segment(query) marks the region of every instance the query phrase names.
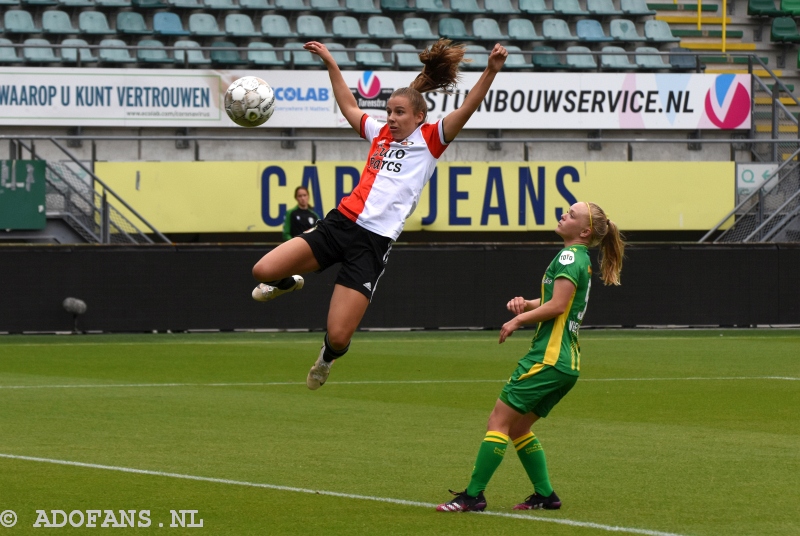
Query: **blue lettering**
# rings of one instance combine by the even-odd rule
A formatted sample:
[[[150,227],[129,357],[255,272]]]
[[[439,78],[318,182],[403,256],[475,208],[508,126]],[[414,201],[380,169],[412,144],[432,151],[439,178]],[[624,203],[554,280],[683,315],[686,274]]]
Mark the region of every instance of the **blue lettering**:
[[[526,225],[527,205],[526,199],[528,194],[532,207],[536,224],[540,225],[544,224],[545,176],[545,168],[541,166],[538,169],[538,196],[534,187],[530,169],[529,167],[519,167],[519,225]]]
[[[325,101],[329,100],[328,89],[326,88],[318,88],[318,92],[319,100],[321,101]]]
[[[508,226],[508,217],[502,177],[502,171],[500,167],[489,167],[481,219],[481,225],[484,226],[488,224],[489,215],[499,215],[501,225]],[[495,189],[497,192],[497,200],[498,204],[495,208],[491,206],[491,200]]]
[[[61,106],[69,106],[71,98],[71,88],[68,86],[61,86]],[[0,103],[2,103],[2,88],[0,88]]]
[[[201,88],[200,91],[200,106],[206,108],[210,106],[210,88]]]
[[[437,216],[438,200],[438,168],[435,168],[428,185],[429,185],[429,213],[427,217],[422,218],[421,224],[424,226],[433,224],[435,221]]]
[[[459,217],[457,213],[457,201],[463,199],[465,200],[469,198],[469,193],[465,191],[458,191],[458,175],[471,175],[471,167],[450,167],[449,180],[449,225],[460,226],[467,226],[471,224],[471,217]]]
[[[335,203],[337,207],[343,197],[350,195],[358,184],[360,179],[360,175],[357,168],[351,167],[337,166],[335,169]],[[352,186],[346,193],[344,190],[344,176],[350,176]]]
[[[556,181],[557,189],[569,206],[570,206],[578,201],[567,188],[564,179],[567,175],[571,176],[573,182],[579,182],[580,180],[579,172],[573,166],[565,166],[560,168],[556,176]],[[564,210],[560,207],[555,209],[556,221],[560,220]]]
[[[270,215],[270,178],[275,174],[278,178],[278,186],[286,186],[286,175],[284,170],[278,166],[268,166],[262,173],[261,185],[262,195],[262,204],[261,211],[262,219],[267,226],[282,226],[286,212],[286,204],[278,204],[278,214],[275,218]]]
[[[285,93],[285,97],[287,101],[291,101],[295,100],[296,96],[296,92],[294,88],[286,88]]]

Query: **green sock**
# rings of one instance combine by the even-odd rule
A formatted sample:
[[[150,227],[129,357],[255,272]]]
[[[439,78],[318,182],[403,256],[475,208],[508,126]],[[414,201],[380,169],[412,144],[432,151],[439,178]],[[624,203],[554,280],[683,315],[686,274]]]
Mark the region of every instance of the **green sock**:
[[[509,439],[507,435],[499,432],[489,431],[481,444],[470,481],[466,491],[468,495],[475,497],[485,489],[493,474],[499,466],[503,459]]]
[[[552,494],[553,490],[548,473],[545,454],[539,441],[536,437],[533,432],[529,433],[513,441],[516,450],[520,460],[534,487],[534,492],[546,497]]]

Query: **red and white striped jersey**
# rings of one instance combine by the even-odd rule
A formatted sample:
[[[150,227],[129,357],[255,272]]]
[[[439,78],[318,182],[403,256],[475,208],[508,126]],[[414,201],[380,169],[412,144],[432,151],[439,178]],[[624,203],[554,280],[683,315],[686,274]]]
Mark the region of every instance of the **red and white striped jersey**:
[[[405,221],[415,210],[422,190],[434,172],[437,160],[447,147],[441,121],[431,124],[423,123],[406,140],[394,141],[388,127],[365,114],[361,118],[361,136],[371,142],[370,153],[358,184],[351,194],[340,202],[338,210],[347,217],[362,227],[377,234],[396,240],[402,231]]]

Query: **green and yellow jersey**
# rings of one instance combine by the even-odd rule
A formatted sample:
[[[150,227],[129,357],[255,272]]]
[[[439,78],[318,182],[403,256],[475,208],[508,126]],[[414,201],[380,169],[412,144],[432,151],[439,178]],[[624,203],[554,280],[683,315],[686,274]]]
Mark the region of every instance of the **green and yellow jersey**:
[[[580,368],[580,347],[578,339],[579,329],[586,311],[590,292],[592,269],[587,247],[583,245],[575,245],[563,248],[550,264],[542,280],[541,291],[541,306],[552,299],[555,280],[562,277],[568,279],[575,285],[575,289],[565,311],[555,318],[539,323],[528,353],[523,359],[536,364],[522,377],[535,374],[545,365],[549,365],[566,374],[578,376]]]

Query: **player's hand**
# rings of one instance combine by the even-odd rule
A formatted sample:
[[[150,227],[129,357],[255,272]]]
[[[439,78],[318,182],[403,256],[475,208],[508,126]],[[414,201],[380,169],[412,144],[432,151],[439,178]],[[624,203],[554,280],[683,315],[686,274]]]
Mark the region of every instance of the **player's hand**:
[[[504,47],[498,43],[494,47],[489,56],[488,61],[487,70],[494,72],[499,72],[504,64],[508,55],[508,52],[505,47]]]
[[[331,64],[335,64],[335,61],[332,56],[330,52],[325,45],[319,42],[311,41],[304,44],[303,48],[313,54],[319,56],[326,65]]]
[[[526,311],[526,300],[522,297],[515,297],[510,300],[507,304],[507,309],[514,314],[518,315]]]
[[[501,344],[517,330],[521,325],[516,317],[503,325],[500,331],[499,344]]]

